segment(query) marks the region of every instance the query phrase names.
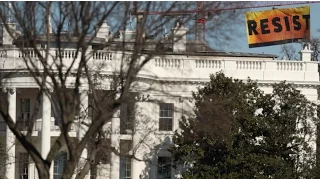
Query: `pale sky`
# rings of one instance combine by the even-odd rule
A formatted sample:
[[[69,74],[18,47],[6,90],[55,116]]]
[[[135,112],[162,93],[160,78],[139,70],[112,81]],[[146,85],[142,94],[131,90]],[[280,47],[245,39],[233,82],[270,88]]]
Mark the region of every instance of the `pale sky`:
[[[281,46],[281,45],[268,46],[264,47],[253,48],[249,48],[247,42],[248,44],[246,32],[245,14],[242,15],[242,19],[243,23],[237,27],[237,30],[241,32],[242,35],[234,39],[236,44],[239,46],[237,47],[223,47],[222,51],[223,50],[230,52],[230,51],[237,52],[258,53],[270,54],[274,54],[280,56]],[[287,6],[280,6],[276,8],[282,8],[299,7],[309,5],[310,7],[310,18],[311,36],[320,37],[320,32],[317,32],[317,29],[320,29],[320,0],[319,3],[304,4]],[[247,10],[250,12],[253,12],[267,10],[272,10],[272,6],[267,8],[255,8]],[[301,50],[301,45],[297,43],[293,43],[294,47],[299,51]],[[221,49],[221,47],[218,48],[213,45],[213,48]]]

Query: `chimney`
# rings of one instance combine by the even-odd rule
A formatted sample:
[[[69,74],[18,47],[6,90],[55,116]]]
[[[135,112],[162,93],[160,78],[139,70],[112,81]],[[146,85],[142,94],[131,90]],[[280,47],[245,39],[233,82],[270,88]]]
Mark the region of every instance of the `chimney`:
[[[300,51],[301,60],[304,61],[311,61],[311,55],[313,51],[312,52],[310,43],[305,43],[303,46],[303,50]]]
[[[49,34],[52,34],[53,31],[52,30],[51,18],[51,14],[49,14],[49,21],[48,19],[49,23],[49,30],[48,28]]]
[[[5,27],[5,24],[2,23],[2,44],[5,45],[12,45],[13,43],[14,38],[16,35],[16,24],[14,23],[6,23],[7,27],[8,25],[8,31]],[[12,34],[12,37],[9,32],[9,30]]]
[[[186,36],[188,29],[184,27],[184,26],[181,20],[177,20],[175,23],[175,27],[172,29],[173,39],[173,52],[185,52],[186,50]]]
[[[8,5],[8,10],[5,24],[3,22],[2,25],[2,44],[5,45],[12,45],[13,43],[14,37],[16,37],[16,23],[13,23],[12,20],[11,13],[11,9],[12,7],[10,1]],[[6,24],[8,27],[8,29],[6,29],[5,25]],[[11,32],[11,36],[10,34],[9,32]]]
[[[97,25],[95,29],[96,31],[96,37],[100,38],[104,38],[106,43],[107,42],[109,41],[109,33],[110,25],[109,27],[106,21],[103,21],[103,22],[100,27],[100,29]]]
[[[143,22],[145,19],[145,12],[143,11],[140,11],[136,12],[136,22],[137,20],[136,25],[136,30],[138,34],[140,31],[143,31],[142,38],[145,38],[145,32],[143,28],[144,28],[143,25],[144,25]]]
[[[136,38],[136,32],[132,30],[128,30],[128,29],[124,31],[121,31],[122,35],[122,40],[123,38],[126,42],[126,40],[131,40]]]

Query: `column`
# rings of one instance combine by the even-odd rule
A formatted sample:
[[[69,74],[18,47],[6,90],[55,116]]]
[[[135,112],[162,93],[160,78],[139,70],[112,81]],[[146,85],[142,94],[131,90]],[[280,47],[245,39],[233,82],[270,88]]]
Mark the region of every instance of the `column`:
[[[140,159],[141,157],[140,153],[139,148],[134,152],[132,152],[134,156],[132,160],[132,167],[131,165],[132,171],[132,179],[140,179],[141,169],[141,164],[142,162],[138,161],[140,160],[135,159],[135,157]],[[139,130],[135,132],[134,131],[133,138],[132,147],[134,150],[138,146],[140,139],[140,134]]]
[[[49,90],[43,90],[42,95],[42,117],[41,136],[41,157],[42,155],[43,159],[46,159],[51,147],[51,103],[50,99],[51,95],[50,96],[51,91]],[[50,168],[50,179],[53,178],[53,162]]]
[[[140,121],[139,117],[135,116],[133,125],[134,127],[132,138],[132,152],[134,156],[133,159],[132,157],[131,174],[132,179],[140,179],[140,165],[141,163],[137,160],[134,157],[141,158],[139,152],[140,148],[139,148],[134,152],[133,153],[133,149],[136,149],[139,143],[140,139],[141,130]],[[136,106],[139,107],[141,107],[141,102],[136,102]]]
[[[88,126],[81,124],[81,122],[90,123],[89,121],[88,112],[88,92],[85,90],[81,90],[80,97],[80,115],[79,122],[78,139],[80,142],[88,130]],[[88,157],[86,148],[85,147],[81,154],[80,159],[80,169],[82,169]],[[85,179],[89,179],[90,177],[90,170],[89,172],[85,177]]]
[[[133,135],[132,140],[132,153],[134,156],[132,160],[132,179],[140,179],[141,170],[141,166],[144,166],[140,163],[144,163],[134,158],[138,158],[140,159],[142,158],[139,146],[139,142],[140,142],[143,129],[142,125],[143,126],[141,121],[144,121],[139,117],[135,116],[133,125],[134,127]],[[143,102],[140,101],[135,103],[136,109],[137,112],[138,110],[138,113],[142,113]],[[137,150],[134,152],[135,148]]]
[[[111,146],[115,148],[116,150],[116,151],[120,152],[120,110],[117,110],[114,114],[112,118],[111,127],[111,132],[112,130],[111,137]],[[113,179],[119,179],[120,175],[120,156],[115,153],[112,150],[111,154],[110,171],[110,178]]]
[[[7,163],[5,176],[9,179],[15,179],[15,160],[14,162],[15,154],[15,136],[8,126],[7,125],[6,134],[6,148],[8,153],[9,159],[9,163],[8,165]],[[14,123],[16,122],[16,89],[14,88],[7,88],[6,90],[7,94],[8,106],[8,111],[9,115]]]
[[[38,173],[37,172],[36,165],[31,159],[30,163],[31,162],[29,165],[29,175],[30,179],[39,179]]]

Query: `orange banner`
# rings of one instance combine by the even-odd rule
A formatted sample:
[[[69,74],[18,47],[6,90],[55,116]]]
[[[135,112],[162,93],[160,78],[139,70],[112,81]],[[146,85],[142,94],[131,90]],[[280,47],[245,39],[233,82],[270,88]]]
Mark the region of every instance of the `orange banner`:
[[[290,42],[295,42],[301,39],[310,39],[310,6],[306,6],[304,7],[292,8],[282,9],[278,9],[256,12],[247,12],[246,17],[247,33],[249,48],[282,44]]]

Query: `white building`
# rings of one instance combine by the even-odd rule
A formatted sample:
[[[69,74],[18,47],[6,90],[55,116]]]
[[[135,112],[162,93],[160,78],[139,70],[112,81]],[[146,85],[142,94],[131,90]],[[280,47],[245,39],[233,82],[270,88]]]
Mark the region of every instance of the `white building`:
[[[167,150],[171,136],[178,127],[178,122],[182,114],[191,111],[192,106],[191,97],[192,92],[209,81],[209,75],[221,70],[228,76],[240,79],[250,78],[257,81],[263,91],[267,93],[272,91],[272,84],[284,80],[295,83],[297,87],[309,100],[317,101],[318,97],[317,88],[319,82],[318,63],[311,61],[311,51],[307,48],[301,51],[301,61],[294,61],[276,60],[274,55],[214,51],[201,44],[187,42],[185,38],[175,42],[165,42],[162,47],[166,52],[152,58],[139,73],[137,82],[133,92],[144,92],[137,96],[136,106],[140,109],[141,117],[148,119],[151,124],[141,122],[137,127],[143,127],[141,132],[134,136],[124,127],[119,125],[128,119],[130,112],[127,112],[127,105],[123,105],[119,114],[114,116],[110,125],[112,132],[110,136],[112,145],[119,148],[124,153],[133,153],[129,146],[130,142],[137,144],[142,136],[147,133],[146,128],[150,126],[155,132],[147,140],[152,146],[139,146],[136,156],[147,161],[140,161],[119,156],[112,153],[99,163],[98,169],[92,169],[88,177],[95,178],[177,178],[180,169],[175,169],[170,166],[170,154]],[[3,30],[2,45],[0,52],[0,71],[3,84],[1,98],[1,103],[8,100],[9,112],[13,120],[22,125],[22,132],[25,121],[32,113],[39,87],[26,68],[23,58],[25,54],[21,53],[12,43],[5,30]],[[98,46],[108,41],[109,27],[105,22],[98,32],[91,46],[93,53],[90,62],[93,68],[102,64],[106,64],[100,74],[103,78],[101,88],[109,91],[112,73],[118,67],[123,56],[123,51],[119,51],[122,40],[117,39],[109,42],[110,48],[97,50]],[[6,166],[5,176],[10,179],[21,178],[37,178],[37,171],[34,164],[24,149],[17,141],[2,119],[0,119],[0,134],[6,142],[9,152],[19,159],[14,163]],[[46,95],[43,95],[43,103],[37,115],[32,137],[42,154],[48,153],[49,143],[54,141],[60,132],[55,120],[55,116],[51,114],[52,103]],[[62,150],[53,163],[51,170],[51,178],[59,178],[62,172],[64,163],[68,157],[67,150]],[[74,56],[75,49],[69,41],[63,52],[64,63],[68,64]],[[81,101],[86,108],[90,102],[90,98],[84,85]],[[128,38],[125,44],[125,57],[130,58],[130,50],[133,46],[132,39]],[[81,137],[82,132],[75,124],[70,132],[70,136],[77,138]],[[187,28],[173,29],[174,36],[186,34]],[[154,40],[149,40],[145,53],[147,54],[156,48],[153,44]],[[36,60],[37,56],[31,49],[28,54]],[[53,46],[49,52],[55,54],[56,50]],[[39,46],[46,39],[39,38]],[[15,72],[8,77],[2,78],[11,72]],[[72,78],[70,78],[70,88],[72,88]],[[152,87],[153,91],[144,91]],[[15,42],[19,44],[19,37]],[[175,111],[176,107],[179,111]]]

